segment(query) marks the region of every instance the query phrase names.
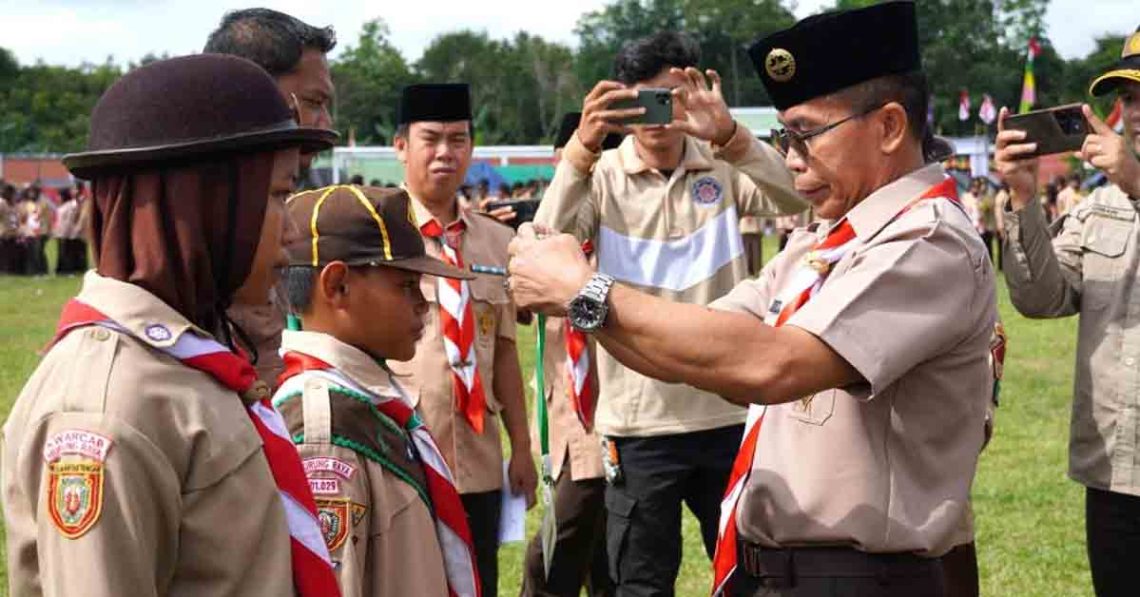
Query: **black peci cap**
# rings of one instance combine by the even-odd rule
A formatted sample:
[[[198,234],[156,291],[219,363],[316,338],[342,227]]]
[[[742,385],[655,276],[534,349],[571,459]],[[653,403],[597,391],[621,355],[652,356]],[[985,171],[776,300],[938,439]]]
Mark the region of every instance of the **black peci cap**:
[[[856,10],[828,12],[806,18],[791,27],[757,40],[748,49],[750,57],[775,107],[781,110],[881,76],[921,71],[921,63],[914,3],[901,1],[883,3]]]
[[[472,119],[470,88],[466,83],[428,83],[411,85],[403,87],[398,112],[398,124],[402,125],[417,122],[454,122]]]

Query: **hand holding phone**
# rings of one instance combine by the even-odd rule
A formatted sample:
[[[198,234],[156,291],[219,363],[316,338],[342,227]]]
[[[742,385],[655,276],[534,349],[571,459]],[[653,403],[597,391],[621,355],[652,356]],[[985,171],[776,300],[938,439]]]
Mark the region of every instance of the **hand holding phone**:
[[[1105,174],[1110,182],[1120,187],[1124,192],[1133,197],[1140,196],[1140,162],[1127,140],[1116,132],[1093,113],[1089,107],[1083,105],[1084,115],[1092,130],[1083,143],[1076,157],[1090,163]]]
[[[667,125],[673,121],[673,98],[671,89],[661,88],[642,88],[637,91],[637,97],[633,99],[623,99],[615,101],[610,107],[616,110],[631,110],[639,108],[644,109],[639,115],[623,120],[629,124]]]
[[[1024,143],[1035,143],[1037,148],[1022,157],[1034,157],[1079,150],[1091,130],[1082,110],[1082,104],[1070,104],[1061,106],[1009,116],[1004,119],[1004,128],[1010,130],[1020,130],[1025,132]]]
[[[625,120],[641,116],[645,108],[639,107],[620,109],[612,105],[619,100],[636,100],[639,92],[615,81],[600,81],[586,96],[583,103],[582,116],[576,134],[580,142],[588,149],[595,152],[600,151],[606,135],[612,133],[623,135],[631,132]]]

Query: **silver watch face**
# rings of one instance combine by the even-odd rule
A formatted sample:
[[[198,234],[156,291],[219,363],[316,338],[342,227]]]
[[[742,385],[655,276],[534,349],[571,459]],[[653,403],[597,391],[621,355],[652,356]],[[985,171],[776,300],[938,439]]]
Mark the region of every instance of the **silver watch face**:
[[[575,328],[586,331],[599,329],[604,322],[608,312],[608,306],[604,303],[582,296],[578,296],[569,304],[569,319]]]

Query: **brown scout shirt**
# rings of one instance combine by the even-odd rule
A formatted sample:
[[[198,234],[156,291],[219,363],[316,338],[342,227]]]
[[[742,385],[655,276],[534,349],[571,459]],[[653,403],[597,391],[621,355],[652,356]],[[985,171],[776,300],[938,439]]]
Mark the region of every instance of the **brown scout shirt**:
[[[739,526],[742,537],[769,547],[847,545],[871,553],[912,552],[935,558],[972,538],[965,520],[970,489],[982,443],[985,412],[992,395],[989,343],[997,315],[993,269],[973,225],[961,210],[945,201],[923,202],[896,218],[907,204],[944,179],[942,167],[934,163],[873,192],[847,214],[861,243],[836,264],[819,292],[786,322],[816,335],[855,368],[867,382],[852,387],[821,392],[807,400],[769,406],[761,429],[752,474],[741,498]],[[794,232],[786,249],[769,264],[755,281],[745,282],[712,307],[749,313],[762,320],[783,287],[802,265],[804,257],[826,234],[826,225]]]
[[[569,371],[565,341],[565,318],[547,318],[546,327],[545,378],[545,392],[548,408],[549,426],[549,443],[552,473],[555,480],[560,476],[564,464],[568,463],[572,481],[579,481],[604,478],[604,473],[601,439],[594,430],[587,431],[580,421],[574,409],[570,389]],[[595,354],[596,344],[587,337],[591,357],[590,383],[596,396],[598,385]],[[537,455],[541,450],[536,426],[532,425],[532,445]]]
[[[398,424],[385,417],[390,426],[381,425],[366,412],[358,413],[361,404],[332,390],[328,381],[310,379],[297,396],[297,388],[283,387],[274,398],[274,405],[283,413],[292,435],[304,437],[298,448],[316,500],[323,531],[344,597],[364,597],[447,596],[448,588],[441,548],[437,540],[433,516],[418,490],[378,460],[338,444],[336,438],[347,438],[367,447],[372,437],[383,436],[389,461],[409,471],[424,492],[422,463],[405,458],[410,441],[407,436],[397,432]],[[376,395],[409,400],[387,371],[360,350],[324,333],[285,331],[281,347],[319,358]]]
[[[776,150],[752,137],[747,127],[741,125],[727,145],[719,148],[687,136],[682,161],[669,177],[647,166],[637,154],[633,137],[627,137],[620,147],[594,155],[573,135],[564,149],[563,157],[534,221],[594,242],[599,271],[614,276],[618,281],[669,300],[705,305],[723,296],[748,276],[747,261],[739,226],[741,216],[770,216],[803,211],[807,205],[794,190],[792,177]],[[625,367],[600,347],[597,354],[601,391],[595,420],[600,434],[619,436],[650,436],[701,431],[744,423],[745,410],[712,394],[683,385],[662,383]]]
[[[1140,325],[1140,293],[1135,292],[1140,261],[1140,220],[1137,216],[1138,203],[1113,184],[1094,191],[1065,217],[1055,238],[1051,234],[1041,205],[1036,199],[1023,209],[1004,213],[1006,238],[1004,270],[1012,301],[1021,314],[1035,319],[1080,314],[1069,450],[1069,477],[1087,487],[1140,496]]]
[[[476,322],[475,348],[477,368],[482,381],[489,411],[483,433],[478,435],[455,406],[452,375],[444,347],[437,299],[437,277],[424,274],[421,284],[423,294],[430,304],[425,321],[426,327],[413,361],[388,363],[422,414],[455,478],[457,488],[460,494],[494,491],[501,488],[503,479],[499,413],[501,405],[494,395],[494,361],[497,339],[516,340],[516,310],[503,285],[503,277],[482,275],[468,283]],[[464,263],[507,267],[507,246],[514,234],[511,229],[489,217],[460,210],[458,216],[468,224],[460,247]],[[429,211],[414,197],[411,204],[418,227],[433,219]],[[439,240],[424,237],[425,249],[429,256],[442,259]]]
[[[91,325],[72,332],[49,351],[21,392],[5,424],[2,447],[4,512],[7,531],[9,587],[13,596],[59,595],[108,596],[293,596],[289,535],[284,510],[258,435],[239,397],[203,372],[184,366],[155,347],[172,344],[193,325],[141,287],[87,273],[79,298],[133,332],[133,336]],[[152,325],[166,326],[169,339],[154,342],[144,331]],[[48,495],[58,489],[57,507],[49,506]],[[79,474],[58,475],[51,471],[66,468]]]

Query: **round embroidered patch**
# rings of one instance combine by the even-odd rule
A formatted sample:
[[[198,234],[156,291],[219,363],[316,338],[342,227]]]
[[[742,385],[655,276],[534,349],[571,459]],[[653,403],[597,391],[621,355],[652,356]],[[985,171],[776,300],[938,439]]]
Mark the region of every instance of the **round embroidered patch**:
[[[164,342],[170,340],[172,336],[171,332],[166,326],[159,324],[151,324],[145,328],[145,335],[151,340],[157,342]]]
[[[716,204],[723,198],[723,188],[717,180],[711,177],[706,176],[699,179],[693,183],[692,190],[692,195],[694,200],[698,205],[707,206],[711,206]]]

